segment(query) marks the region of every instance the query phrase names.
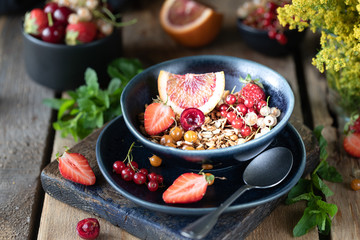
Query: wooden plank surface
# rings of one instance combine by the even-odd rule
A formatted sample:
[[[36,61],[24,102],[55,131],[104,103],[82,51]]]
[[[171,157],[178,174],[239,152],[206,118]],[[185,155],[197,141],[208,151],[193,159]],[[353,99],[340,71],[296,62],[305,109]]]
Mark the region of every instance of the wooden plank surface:
[[[54,97],[54,92],[38,85],[29,79],[24,68],[22,53],[22,46],[21,21],[23,16],[0,16],[0,230],[0,239],[25,239],[35,237],[37,225],[37,215],[40,210],[39,205],[42,200],[43,192],[39,182],[39,176],[47,154],[47,145],[51,121],[51,110],[42,104],[42,99]]]
[[[333,108],[328,100],[329,91],[325,76],[318,71],[315,67],[309,64],[303,64],[306,66],[305,70],[310,101],[312,109],[317,109],[313,112],[314,126],[323,125],[324,128],[322,133],[328,142],[329,164],[335,167],[339,171],[343,178],[343,183],[328,183],[329,187],[335,194],[327,198],[326,201],[337,205],[339,210],[333,221],[332,225],[331,240],[358,239],[360,234],[360,193],[353,191],[350,187],[351,180],[354,178],[352,173],[353,169],[360,169],[360,163],[358,158],[353,158],[344,151],[342,144],[344,135],[343,130],[342,119],[330,114],[329,109]],[[307,49],[314,49],[319,40],[317,35],[310,35],[307,41]],[[314,57],[315,52],[304,51],[305,55],[303,60],[307,63],[311,62],[311,58]]]

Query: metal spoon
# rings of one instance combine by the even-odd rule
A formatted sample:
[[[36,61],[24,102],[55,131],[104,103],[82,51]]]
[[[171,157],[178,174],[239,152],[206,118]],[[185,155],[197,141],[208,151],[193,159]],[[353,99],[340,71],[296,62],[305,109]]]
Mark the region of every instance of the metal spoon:
[[[246,191],[255,188],[269,188],[278,184],[286,178],[292,167],[293,163],[293,155],[289,149],[282,147],[276,147],[262,153],[252,160],[243,173],[243,181],[246,183],[234,193],[214,211],[198,219],[181,230],[181,234],[186,237],[194,239],[202,239],[208,234],[216,223],[218,218],[225,209],[229,206],[240,196]]]

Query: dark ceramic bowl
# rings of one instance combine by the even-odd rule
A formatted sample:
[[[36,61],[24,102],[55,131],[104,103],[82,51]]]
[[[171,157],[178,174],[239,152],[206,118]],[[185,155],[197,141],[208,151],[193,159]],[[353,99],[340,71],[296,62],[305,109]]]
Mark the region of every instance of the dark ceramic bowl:
[[[285,127],[292,113],[294,106],[294,95],[286,79],[272,69],[255,62],[234,57],[211,55],[204,55],[202,56],[196,56],[179,58],[161,63],[148,68],[133,78],[123,91],[121,98],[121,104],[124,120],[131,133],[145,146],[150,149],[153,153],[165,158],[171,158],[171,162],[182,164],[193,162],[199,163],[206,162],[210,162],[214,164],[230,165],[235,162],[248,160],[257,155],[265,149]],[[224,71],[225,75],[225,89],[231,90],[236,85],[236,89],[240,90],[242,84],[239,80],[240,75],[244,79],[248,73],[254,79],[258,78],[264,86],[266,94],[271,96],[269,100],[269,106],[276,106],[282,111],[281,115],[278,119],[278,124],[268,133],[263,136],[240,145],[220,149],[188,151],[164,146],[149,141],[140,131],[140,123],[137,116],[145,111],[144,104],[149,104],[158,95],[157,86],[157,79],[160,70],[165,70],[170,72],[179,74],[192,73],[203,73],[220,71]]]
[[[244,22],[240,19],[237,19],[237,25],[239,30],[242,38],[244,42],[254,50],[269,56],[283,56],[289,54],[294,51],[295,51],[297,46],[301,43],[305,35],[305,31],[299,32],[296,30],[286,30],[284,33],[288,40],[287,44],[283,45],[278,43],[276,39],[270,39],[268,35],[268,31],[264,30],[260,30],[242,23]]]
[[[115,30],[110,36],[90,43],[74,46],[68,46],[64,44],[54,44],[45,42],[30,35],[23,31],[23,51],[26,71],[32,80],[46,87],[59,91],[72,90],[85,83],[84,78],[84,74],[87,67],[93,68],[97,73],[100,84],[106,86],[109,79],[107,72],[107,66],[110,61],[117,57],[121,56],[121,41],[120,30]]]

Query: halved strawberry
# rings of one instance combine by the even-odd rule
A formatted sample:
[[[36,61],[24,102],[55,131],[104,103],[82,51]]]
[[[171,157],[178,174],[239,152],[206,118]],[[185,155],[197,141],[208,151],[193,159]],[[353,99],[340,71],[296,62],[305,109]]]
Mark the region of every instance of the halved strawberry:
[[[351,156],[356,157],[360,157],[360,133],[350,133],[345,137],[343,142],[343,146],[346,152],[350,154]]]
[[[150,135],[155,135],[160,133],[164,131],[170,127],[173,123],[175,118],[175,116],[174,112],[171,107],[164,104],[162,103],[156,102],[147,106],[145,110],[144,117],[144,123],[145,131]]]
[[[27,33],[32,35],[36,37],[40,37],[43,29],[48,26],[48,19],[47,15],[43,10],[39,8],[36,8],[30,11],[31,12],[26,13],[24,21],[24,31]]]
[[[189,203],[196,202],[202,199],[206,192],[208,184],[204,175],[203,174],[189,173],[184,173],[176,179],[173,183],[163,194],[163,200],[167,203],[175,204],[176,203]]]
[[[79,23],[72,24],[68,24],[66,28],[66,35],[65,40],[67,45],[76,45],[93,41],[95,38],[97,33],[97,29],[96,25],[92,22],[77,22]]]
[[[85,185],[91,185],[95,184],[96,179],[95,175],[88,162],[88,161],[82,154],[78,153],[70,153],[66,151],[65,151],[62,156],[58,157],[59,164],[59,168],[61,175],[65,178],[74,182],[79,183]]]

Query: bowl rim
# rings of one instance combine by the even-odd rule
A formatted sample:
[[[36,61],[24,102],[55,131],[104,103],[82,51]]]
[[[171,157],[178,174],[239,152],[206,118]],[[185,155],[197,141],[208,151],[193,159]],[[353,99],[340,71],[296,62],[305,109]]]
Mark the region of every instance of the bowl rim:
[[[197,55],[195,56],[189,56],[172,59],[156,64],[145,69],[140,73],[131,79],[131,80],[124,89],[121,95],[120,102],[125,123],[134,136],[145,145],[160,151],[166,151],[172,155],[177,154],[184,157],[196,157],[204,154],[215,154],[220,156],[230,150],[236,151],[241,149],[250,148],[259,144],[264,144],[268,143],[270,139],[280,133],[286,125],[293,111],[295,103],[295,97],[292,88],[286,79],[280,74],[274,70],[264,65],[251,60],[241,58],[232,56],[218,55]],[[181,61],[185,61],[189,60],[194,61],[204,60],[205,59],[216,59],[224,61],[238,61],[249,64],[255,65],[278,76],[288,89],[290,97],[288,110],[280,122],[270,131],[273,134],[265,134],[265,135],[242,144],[223,148],[207,150],[186,151],[176,148],[168,147],[152,142],[148,139],[140,132],[137,129],[128,117],[129,113],[128,109],[124,109],[125,99],[129,90],[140,80],[142,76],[159,68]]]

